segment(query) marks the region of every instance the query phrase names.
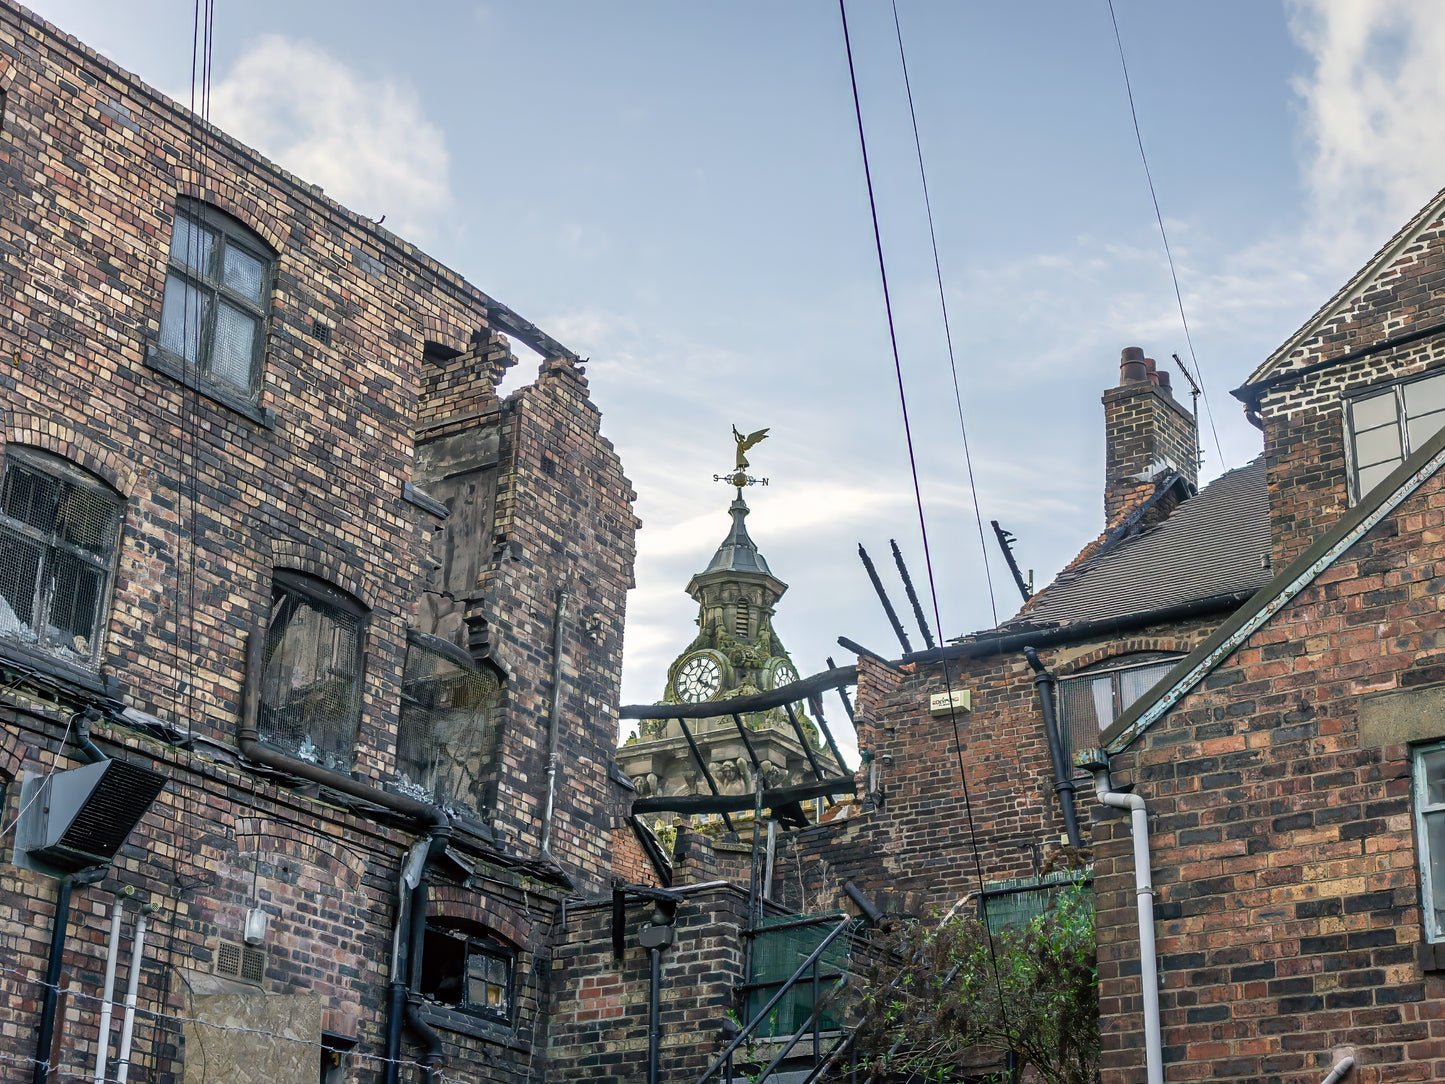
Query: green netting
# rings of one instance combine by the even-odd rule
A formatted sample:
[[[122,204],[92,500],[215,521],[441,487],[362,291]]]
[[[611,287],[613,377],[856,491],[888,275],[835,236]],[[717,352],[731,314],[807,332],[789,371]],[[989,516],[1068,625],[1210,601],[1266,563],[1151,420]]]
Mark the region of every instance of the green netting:
[[[984,920],[990,932],[995,933],[1005,928],[1025,925],[1044,912],[1052,899],[1061,889],[1082,879],[1083,875],[1077,870],[1065,870],[1037,877],[1000,882],[986,886],[983,898]]]
[[[839,911],[803,916],[778,916],[763,919],[760,932],[752,940],[751,983],[770,983],[748,993],[747,1018],[751,1019],[777,992],[782,985],[836,926],[837,921],[849,918],[846,912]],[[757,1030],[758,1037],[787,1036],[807,1027],[814,1003],[811,969],[788,992]],[[833,940],[818,961],[819,995],[824,997],[846,967],[851,937],[846,931]],[[767,931],[767,925],[794,922],[799,917],[831,919],[814,925]],[[831,1005],[821,1014],[818,1026],[822,1030],[834,1030],[841,1025]]]

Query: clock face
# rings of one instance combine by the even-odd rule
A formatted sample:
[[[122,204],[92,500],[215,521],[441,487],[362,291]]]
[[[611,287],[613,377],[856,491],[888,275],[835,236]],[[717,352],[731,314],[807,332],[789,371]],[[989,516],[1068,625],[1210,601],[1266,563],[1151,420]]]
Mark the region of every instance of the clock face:
[[[699,703],[710,699],[722,685],[722,669],[718,661],[707,654],[698,654],[687,660],[678,671],[674,683],[674,689],[680,701],[687,703]]]

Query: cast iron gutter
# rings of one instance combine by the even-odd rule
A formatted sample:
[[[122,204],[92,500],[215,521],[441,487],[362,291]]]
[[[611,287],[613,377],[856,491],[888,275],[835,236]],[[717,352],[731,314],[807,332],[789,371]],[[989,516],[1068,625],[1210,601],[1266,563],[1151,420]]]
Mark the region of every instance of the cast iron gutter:
[[[726,700],[689,704],[624,705],[619,710],[619,717],[626,719],[646,719],[709,718],[727,715],[732,713],[743,714],[766,710],[808,698],[830,689],[857,683],[857,666],[837,667],[773,690]]]
[[[1314,373],[1331,367],[1348,363],[1445,332],[1445,323],[1438,323],[1399,334],[1356,349],[1341,355],[1268,377],[1254,384],[1245,384],[1229,393],[1249,407],[1257,408],[1263,394],[1277,387],[1296,381]]]
[[[1100,635],[1115,634],[1186,618],[1232,609],[1254,597],[1255,591],[1241,591],[1212,596],[1183,603],[1116,617],[1097,619],[977,638],[930,651],[911,653],[898,660],[900,664],[931,663],[947,659],[974,658],[1023,650],[1027,646],[1042,646],[1085,639]]]

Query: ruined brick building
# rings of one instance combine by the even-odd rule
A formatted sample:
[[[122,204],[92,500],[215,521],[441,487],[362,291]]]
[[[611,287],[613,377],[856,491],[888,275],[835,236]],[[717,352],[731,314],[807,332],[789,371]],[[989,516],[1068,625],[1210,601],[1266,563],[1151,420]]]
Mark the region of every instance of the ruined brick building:
[[[7,833],[0,893],[0,1078],[119,1076],[151,1080],[417,1080],[438,1068],[465,1080],[566,1079],[545,1051],[551,941],[564,901],[606,891],[630,785],[613,765],[622,630],[636,528],[631,491],[572,352],[443,266],[232,139],[22,8],[0,5],[0,241],[5,261],[0,410],[0,765]],[[508,335],[544,357],[535,381],[500,400],[496,382],[513,361]],[[113,1010],[104,1005],[108,950],[118,950]]]

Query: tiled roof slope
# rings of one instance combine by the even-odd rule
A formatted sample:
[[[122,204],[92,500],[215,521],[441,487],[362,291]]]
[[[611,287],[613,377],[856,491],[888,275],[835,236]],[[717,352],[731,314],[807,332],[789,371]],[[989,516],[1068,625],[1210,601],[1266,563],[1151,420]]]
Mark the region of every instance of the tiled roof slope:
[[[1223,595],[1254,592],[1270,580],[1269,502],[1262,455],[1243,467],[1227,472],[1178,507],[1167,520],[1139,535],[1124,540],[1060,576],[1035,597],[1025,612],[1000,627],[1003,632],[1125,617]]]

